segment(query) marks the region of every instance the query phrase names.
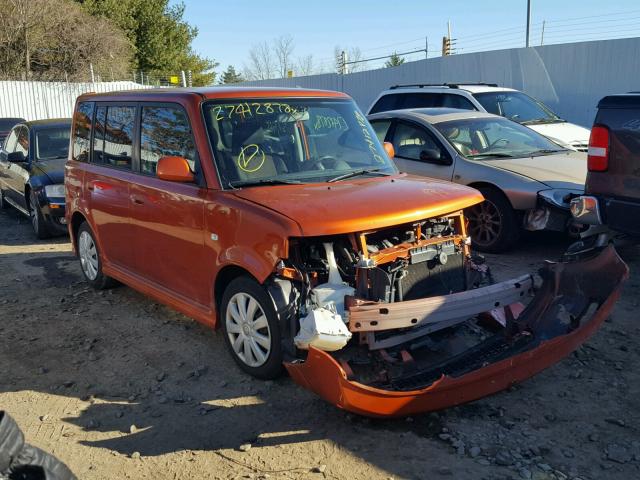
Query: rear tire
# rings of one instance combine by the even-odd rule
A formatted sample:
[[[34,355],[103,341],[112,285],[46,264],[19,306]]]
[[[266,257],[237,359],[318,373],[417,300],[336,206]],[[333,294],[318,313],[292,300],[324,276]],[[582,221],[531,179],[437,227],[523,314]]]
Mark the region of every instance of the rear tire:
[[[46,239],[51,237],[48,227],[47,223],[42,213],[39,203],[35,194],[33,190],[30,190],[29,195],[30,212],[29,212],[32,225],[35,234],[38,239]]]
[[[87,222],[83,222],[80,226],[77,233],[77,249],[82,271],[86,281],[95,289],[100,290],[113,287],[116,283],[114,279],[103,274],[102,269],[102,258],[94,235]]]
[[[279,377],[283,372],[283,360],[281,336],[279,323],[273,302],[263,287],[253,279],[247,276],[242,276],[231,281],[225,290],[222,299],[219,318],[227,347],[237,364],[247,373],[257,378],[264,379],[273,379]]]
[[[500,191],[494,188],[482,187],[477,189],[483,194],[485,201],[465,210],[465,215],[469,223],[469,231],[474,249],[482,252],[497,253],[506,251],[513,247],[520,237],[521,232],[516,214],[506,196]]]

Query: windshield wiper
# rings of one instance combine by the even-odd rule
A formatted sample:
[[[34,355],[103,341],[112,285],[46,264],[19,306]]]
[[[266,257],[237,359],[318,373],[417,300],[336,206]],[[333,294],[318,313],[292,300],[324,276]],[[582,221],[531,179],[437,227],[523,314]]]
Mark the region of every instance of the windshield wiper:
[[[565,150],[567,149],[540,149],[528,153],[529,156],[533,156],[535,154],[550,154],[567,151]]]
[[[327,179],[327,183],[331,183],[358,176],[369,174],[374,174],[383,176],[387,176],[391,174],[386,172],[382,172],[380,168],[373,168],[371,169],[365,169],[352,171],[335,177],[328,180]]]
[[[499,152],[495,152],[493,153],[483,153],[472,155],[467,155],[467,158],[488,157],[505,158],[513,158],[514,156],[515,155],[504,153]]]
[[[539,119],[534,119],[521,122],[519,122],[523,125],[539,124],[560,123],[566,122],[567,121],[560,118],[537,118]]]
[[[233,188],[244,187],[260,186],[273,185],[280,185],[301,184],[302,182],[296,180],[274,179],[262,179],[258,180],[252,180],[242,181],[228,182],[228,185]]]

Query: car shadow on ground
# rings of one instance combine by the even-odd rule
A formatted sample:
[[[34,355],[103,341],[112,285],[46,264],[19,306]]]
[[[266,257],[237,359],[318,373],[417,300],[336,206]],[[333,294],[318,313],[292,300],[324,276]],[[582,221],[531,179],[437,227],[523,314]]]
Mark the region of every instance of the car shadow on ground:
[[[307,444],[326,440],[392,475],[416,477],[451,458],[451,448],[437,439],[450,416],[488,420],[498,415],[489,402],[483,401],[437,413],[396,420],[367,419],[343,412],[293,383],[287,376],[272,382],[257,381],[242,373],[229,356],[220,335],[124,286],[98,293],[86,287],[76,260],[69,252],[2,253],[2,246],[39,245],[23,231],[16,234],[0,233],[0,272],[10,272],[0,282],[0,362],[4,371],[0,378],[0,392],[34,391],[75,399],[79,409],[59,415],[72,441],[93,448],[103,448],[125,455],[157,456],[186,450],[217,452],[250,443],[255,449]],[[539,256],[557,259],[568,243],[566,238],[546,235],[528,235],[522,240],[527,249],[536,253],[530,265],[539,265]],[[284,468],[309,468],[309,460],[302,455],[292,457]],[[527,401],[528,393],[516,391],[497,394],[493,399],[509,396],[509,402]],[[468,457],[456,457],[457,466],[474,472],[478,465]],[[490,260],[509,267],[510,257],[491,255]],[[246,465],[251,470],[264,473],[266,466]],[[64,239],[54,240],[54,245],[64,245]],[[630,254],[637,261],[637,251]]]

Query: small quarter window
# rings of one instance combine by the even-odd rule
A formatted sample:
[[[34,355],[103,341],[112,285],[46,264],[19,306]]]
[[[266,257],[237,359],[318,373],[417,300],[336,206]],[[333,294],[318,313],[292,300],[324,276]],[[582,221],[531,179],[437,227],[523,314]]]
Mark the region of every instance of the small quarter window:
[[[83,102],[79,104],[74,116],[74,127],[72,153],[72,159],[76,161],[84,162],[88,161],[89,154],[94,102]]]
[[[193,138],[186,113],[180,106],[143,106],[140,129],[140,167],[143,174],[155,175],[158,161],[162,156],[177,156],[185,158],[194,172],[196,171],[196,162],[197,156]]]

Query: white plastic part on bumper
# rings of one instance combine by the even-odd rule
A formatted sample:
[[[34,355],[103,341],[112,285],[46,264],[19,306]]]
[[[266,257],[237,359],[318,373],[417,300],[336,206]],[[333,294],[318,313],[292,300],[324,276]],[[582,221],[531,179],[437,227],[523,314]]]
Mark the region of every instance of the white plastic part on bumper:
[[[318,308],[309,312],[300,322],[300,330],[294,339],[295,345],[301,349],[308,349],[310,345],[318,349],[326,351],[334,351],[342,349],[353,336],[345,324],[341,316],[325,308]]]

